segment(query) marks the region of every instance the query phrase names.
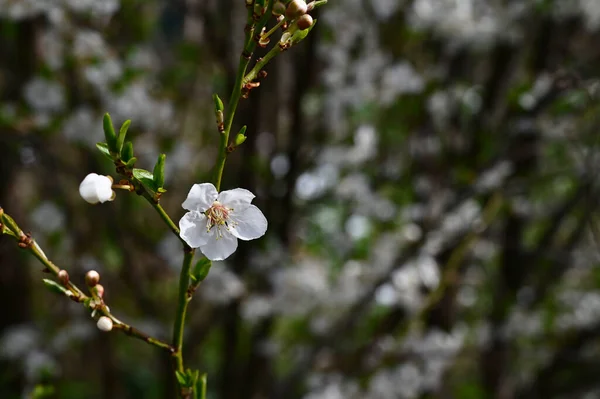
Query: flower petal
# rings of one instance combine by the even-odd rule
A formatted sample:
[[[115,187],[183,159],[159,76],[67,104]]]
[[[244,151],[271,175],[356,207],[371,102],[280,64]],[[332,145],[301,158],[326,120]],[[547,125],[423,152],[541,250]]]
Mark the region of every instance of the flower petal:
[[[207,231],[206,222],[207,224],[206,216],[200,212],[194,211],[190,211],[183,216],[179,222],[180,236],[191,248],[197,248],[207,243],[211,235]]]
[[[215,233],[208,242],[200,247],[200,251],[209,259],[213,261],[218,261],[226,259],[236,250],[238,245],[237,238],[222,228],[223,235],[217,238]],[[215,226],[212,230],[216,229]]]
[[[249,240],[256,239],[264,235],[268,226],[267,220],[258,207],[251,205],[241,212],[232,212],[230,219],[234,222],[230,226],[231,234],[240,239],[245,240]]]
[[[113,201],[115,192],[112,189],[112,180],[105,176],[98,176],[96,179],[96,194],[98,199],[101,204],[108,201]]]
[[[214,185],[210,183],[204,183],[200,184],[194,184],[190,190],[186,199],[181,206],[186,210],[203,212],[212,206],[213,202],[217,200],[218,194]]]
[[[218,196],[218,201],[229,208],[233,208],[236,212],[240,212],[246,209],[251,203],[251,201],[256,197],[253,193],[248,190],[240,188],[230,190],[222,191]]]
[[[84,178],[79,187],[79,192],[81,197],[88,203],[95,204],[99,202],[97,196],[95,183],[98,175],[94,173],[90,173]]]
[[[89,173],[84,179],[79,186],[79,193],[84,200],[92,204],[102,203],[114,199],[114,192],[112,189],[112,181],[109,177],[93,173]]]

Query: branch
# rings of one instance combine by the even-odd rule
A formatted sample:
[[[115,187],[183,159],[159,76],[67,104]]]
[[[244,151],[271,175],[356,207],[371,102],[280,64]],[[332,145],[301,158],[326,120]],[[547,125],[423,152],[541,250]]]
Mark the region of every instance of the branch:
[[[11,236],[16,239],[19,247],[29,252],[41,262],[45,267],[44,271],[54,275],[61,282],[51,286],[72,300],[81,304],[90,310],[95,311],[111,319],[114,323],[113,328],[121,331],[127,335],[141,340],[149,344],[160,348],[170,353],[175,352],[172,346],[158,339],[154,338],[119,320],[111,313],[106,305],[101,301],[99,306],[96,305],[97,299],[93,293],[91,297],[87,295],[73,283],[68,278],[68,274],[50,260],[29,233],[25,234],[12,218],[4,212],[0,206],[0,233]]]

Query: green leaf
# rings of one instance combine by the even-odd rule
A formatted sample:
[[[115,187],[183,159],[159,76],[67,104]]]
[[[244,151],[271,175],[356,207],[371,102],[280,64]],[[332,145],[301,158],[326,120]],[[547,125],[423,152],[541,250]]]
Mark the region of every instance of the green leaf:
[[[117,140],[117,153],[121,154],[127,133],[128,130],[131,123],[131,120],[126,120],[121,126]]]
[[[103,127],[108,148],[111,154],[118,154],[119,152],[117,148],[117,138],[111,118],[109,114],[105,113],[103,120]]]
[[[155,185],[156,183],[157,188],[160,188],[164,186],[165,176],[165,165],[166,155],[164,154],[160,154],[158,158],[158,160],[154,168],[153,173],[153,178]]]
[[[137,169],[137,168],[132,171],[135,178],[143,184],[147,189],[151,191],[153,195],[156,193],[159,187],[157,187],[152,173],[146,170],[142,169]]]
[[[124,145],[122,149],[120,154],[121,158],[122,161],[126,163],[133,158],[133,145],[131,141],[127,141]]]
[[[97,143],[96,146],[99,151],[109,159],[112,161],[114,161],[114,159],[109,150],[107,143],[101,142],[103,143]]]
[[[141,169],[137,168],[132,170],[134,177],[140,180],[144,179],[148,179],[153,180],[153,175],[150,171],[143,169]]]
[[[133,168],[133,167],[135,164],[137,160],[137,158],[133,157],[127,161],[126,166],[129,168]]]
[[[56,282],[52,280],[47,279],[43,279],[44,284],[49,290],[58,294],[65,295],[69,297],[73,295],[72,293],[61,285]]]
[[[176,371],[176,378],[180,386],[185,387],[187,384],[187,379],[185,374],[178,371]]]
[[[196,282],[201,282],[206,278],[209,273],[212,263],[209,259],[205,258],[201,258],[195,265],[192,270],[190,277]]]

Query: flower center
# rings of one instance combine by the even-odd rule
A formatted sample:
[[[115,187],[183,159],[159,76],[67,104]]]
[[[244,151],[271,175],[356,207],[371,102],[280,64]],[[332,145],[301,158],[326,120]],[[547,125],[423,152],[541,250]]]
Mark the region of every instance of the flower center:
[[[217,238],[222,237],[222,233],[220,229],[222,227],[228,230],[229,228],[228,226],[230,222],[229,219],[230,212],[234,209],[228,208],[216,200],[209,209],[205,211],[205,215],[207,218],[207,232],[211,229],[216,226],[217,230]]]

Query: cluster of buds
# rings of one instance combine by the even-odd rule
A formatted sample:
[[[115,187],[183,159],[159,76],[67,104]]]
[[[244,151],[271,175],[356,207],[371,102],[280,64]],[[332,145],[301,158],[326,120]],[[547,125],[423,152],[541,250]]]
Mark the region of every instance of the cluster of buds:
[[[287,6],[284,14],[279,17],[281,18],[285,15],[285,19],[291,24],[287,28],[279,41],[279,45],[283,51],[304,39],[314,24],[314,21],[309,12],[315,8],[315,0],[307,4],[304,0],[292,0]]]
[[[313,18],[307,13],[314,8],[314,1],[308,4],[303,0],[292,0],[288,5],[285,11],[285,17],[291,21],[295,21],[297,26],[299,30],[303,30],[307,29],[311,27],[313,23]]]
[[[93,308],[92,317],[94,317],[97,310],[103,307],[108,310],[108,308],[104,303],[103,299],[104,291],[104,287],[99,284],[100,276],[98,272],[91,270],[86,273],[85,281],[93,297],[89,305],[92,310]],[[113,326],[113,322],[108,316],[101,316],[97,322],[97,327],[102,331],[108,332],[112,330]]]

